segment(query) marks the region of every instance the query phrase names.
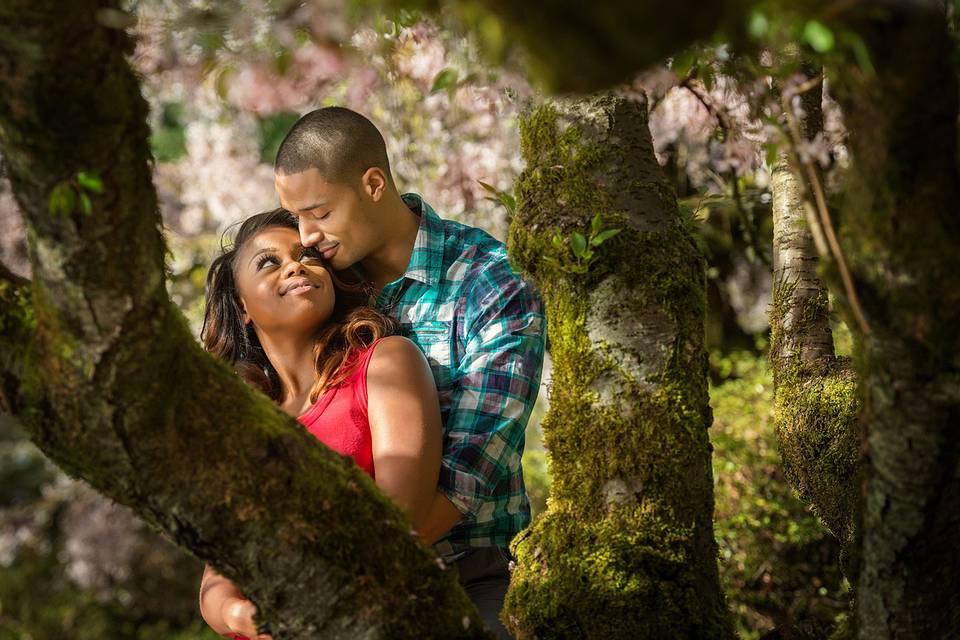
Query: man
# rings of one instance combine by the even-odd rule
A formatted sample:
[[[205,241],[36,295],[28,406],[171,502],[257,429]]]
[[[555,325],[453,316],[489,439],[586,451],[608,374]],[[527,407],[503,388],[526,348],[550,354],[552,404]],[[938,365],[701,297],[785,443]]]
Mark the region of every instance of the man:
[[[302,245],[315,246],[337,271],[354,267],[371,286],[379,309],[398,320],[405,334],[419,346],[430,362],[439,392],[444,428],[443,457],[438,489],[445,499],[436,500],[422,538],[435,541],[435,548],[448,564],[457,564],[461,582],[489,627],[503,637],[510,637],[497,619],[509,581],[509,541],[530,522],[530,511],[520,466],[525,428],[538,392],[544,349],[543,303],[534,288],[511,269],[504,245],[480,230],[440,218],[418,194],[399,194],[392,177],[384,141],[376,127],[363,116],[346,108],[330,107],[308,113],[295,124],[278,149],[274,181],[282,206],[298,217]]]

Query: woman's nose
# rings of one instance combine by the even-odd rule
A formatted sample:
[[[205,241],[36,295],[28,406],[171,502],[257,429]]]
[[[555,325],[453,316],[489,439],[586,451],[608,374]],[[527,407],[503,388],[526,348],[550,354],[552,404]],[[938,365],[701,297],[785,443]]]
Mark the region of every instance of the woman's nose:
[[[284,274],[285,277],[290,277],[307,273],[306,272],[306,269],[299,260],[291,260],[285,265]]]

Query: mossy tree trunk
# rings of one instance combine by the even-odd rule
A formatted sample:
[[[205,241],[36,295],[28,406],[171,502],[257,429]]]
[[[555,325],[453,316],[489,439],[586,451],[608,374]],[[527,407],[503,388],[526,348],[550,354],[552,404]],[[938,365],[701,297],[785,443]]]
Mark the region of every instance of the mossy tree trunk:
[[[856,417],[859,405],[855,379],[849,359],[836,357],[831,333],[827,287],[818,274],[819,260],[812,230],[819,228],[810,193],[812,188],[799,178],[800,167],[792,168],[783,152],[772,172],[771,188],[772,194],[774,282],[770,319],[771,333],[770,361],[774,377],[775,398],[774,421],[785,473],[791,484],[812,507],[827,527],[843,543],[844,557],[850,557],[854,514],[859,499],[860,433]],[[801,133],[807,141],[823,130],[822,89],[818,86],[801,95],[805,116],[800,124]]]
[[[675,197],[654,157],[644,103],[603,96],[575,101],[554,100],[533,109],[521,121],[522,152],[527,165],[516,188],[518,207],[510,228],[508,244],[512,260],[535,279],[545,299],[554,367],[550,410],[542,425],[553,479],[546,512],[515,543],[517,563],[503,617],[522,638],[727,638],[733,635],[719,581],[712,521],[713,507],[711,449],[707,431],[712,419],[707,393],[707,358],[704,346],[704,261],[678,211]],[[595,215],[602,229],[623,230],[593,249],[593,257],[577,260],[575,231],[589,239]]]
[[[39,447],[64,470],[121,503],[239,583],[272,625],[275,638],[414,638],[485,637],[476,614],[456,580],[410,532],[408,522],[362,472],[325,447],[223,365],[202,352],[165,292],[163,243],[149,160],[147,106],[124,56],[133,47],[130,38],[116,26],[125,20],[117,2],[32,0],[0,1],[0,151],[28,228],[33,274],[31,283],[0,272],[0,373],[2,409],[17,416]],[[50,212],[51,193],[59,213]]]
[[[857,592],[857,617],[860,635],[863,639],[960,637],[960,557],[952,551],[960,537],[960,324],[960,177],[957,164],[958,85],[954,62],[956,48],[948,33],[943,2],[931,1],[909,3],[883,2],[881,11],[851,14],[848,25],[861,33],[870,49],[876,75],[866,75],[844,68],[842,101],[849,129],[853,163],[839,232],[871,332],[860,334],[855,366],[862,391],[866,472],[862,527],[862,555]]]

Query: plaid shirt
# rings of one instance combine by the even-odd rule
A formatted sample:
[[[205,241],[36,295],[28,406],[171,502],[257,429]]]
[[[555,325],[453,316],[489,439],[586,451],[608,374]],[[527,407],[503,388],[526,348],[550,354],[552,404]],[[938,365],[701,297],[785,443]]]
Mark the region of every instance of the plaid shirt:
[[[505,246],[484,231],[440,218],[418,194],[404,194],[404,200],[420,217],[420,226],[405,276],[385,286],[377,298],[377,307],[398,320],[405,335],[417,344],[429,361],[438,387],[444,436],[439,488],[464,515],[464,519],[434,545],[436,550],[448,562],[461,557],[470,547],[507,546],[513,536],[530,523],[530,510],[521,468],[525,428],[538,393],[545,345],[543,303],[533,286],[516,275],[509,264]]]

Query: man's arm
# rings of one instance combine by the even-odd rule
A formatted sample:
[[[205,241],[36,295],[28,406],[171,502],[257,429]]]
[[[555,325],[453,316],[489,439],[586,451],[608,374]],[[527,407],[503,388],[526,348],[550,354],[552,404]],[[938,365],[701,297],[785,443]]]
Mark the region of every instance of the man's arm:
[[[419,534],[425,544],[433,544],[463,519],[463,513],[439,490],[434,496],[428,512],[420,528]]]
[[[545,324],[542,301],[533,286],[514,274],[507,261],[503,259],[479,271],[468,293],[465,354],[460,363],[449,415],[447,420],[439,489],[466,520],[472,520],[501,487],[504,476],[519,470],[526,425],[538,394],[545,342]],[[520,491],[519,482],[507,490]]]

